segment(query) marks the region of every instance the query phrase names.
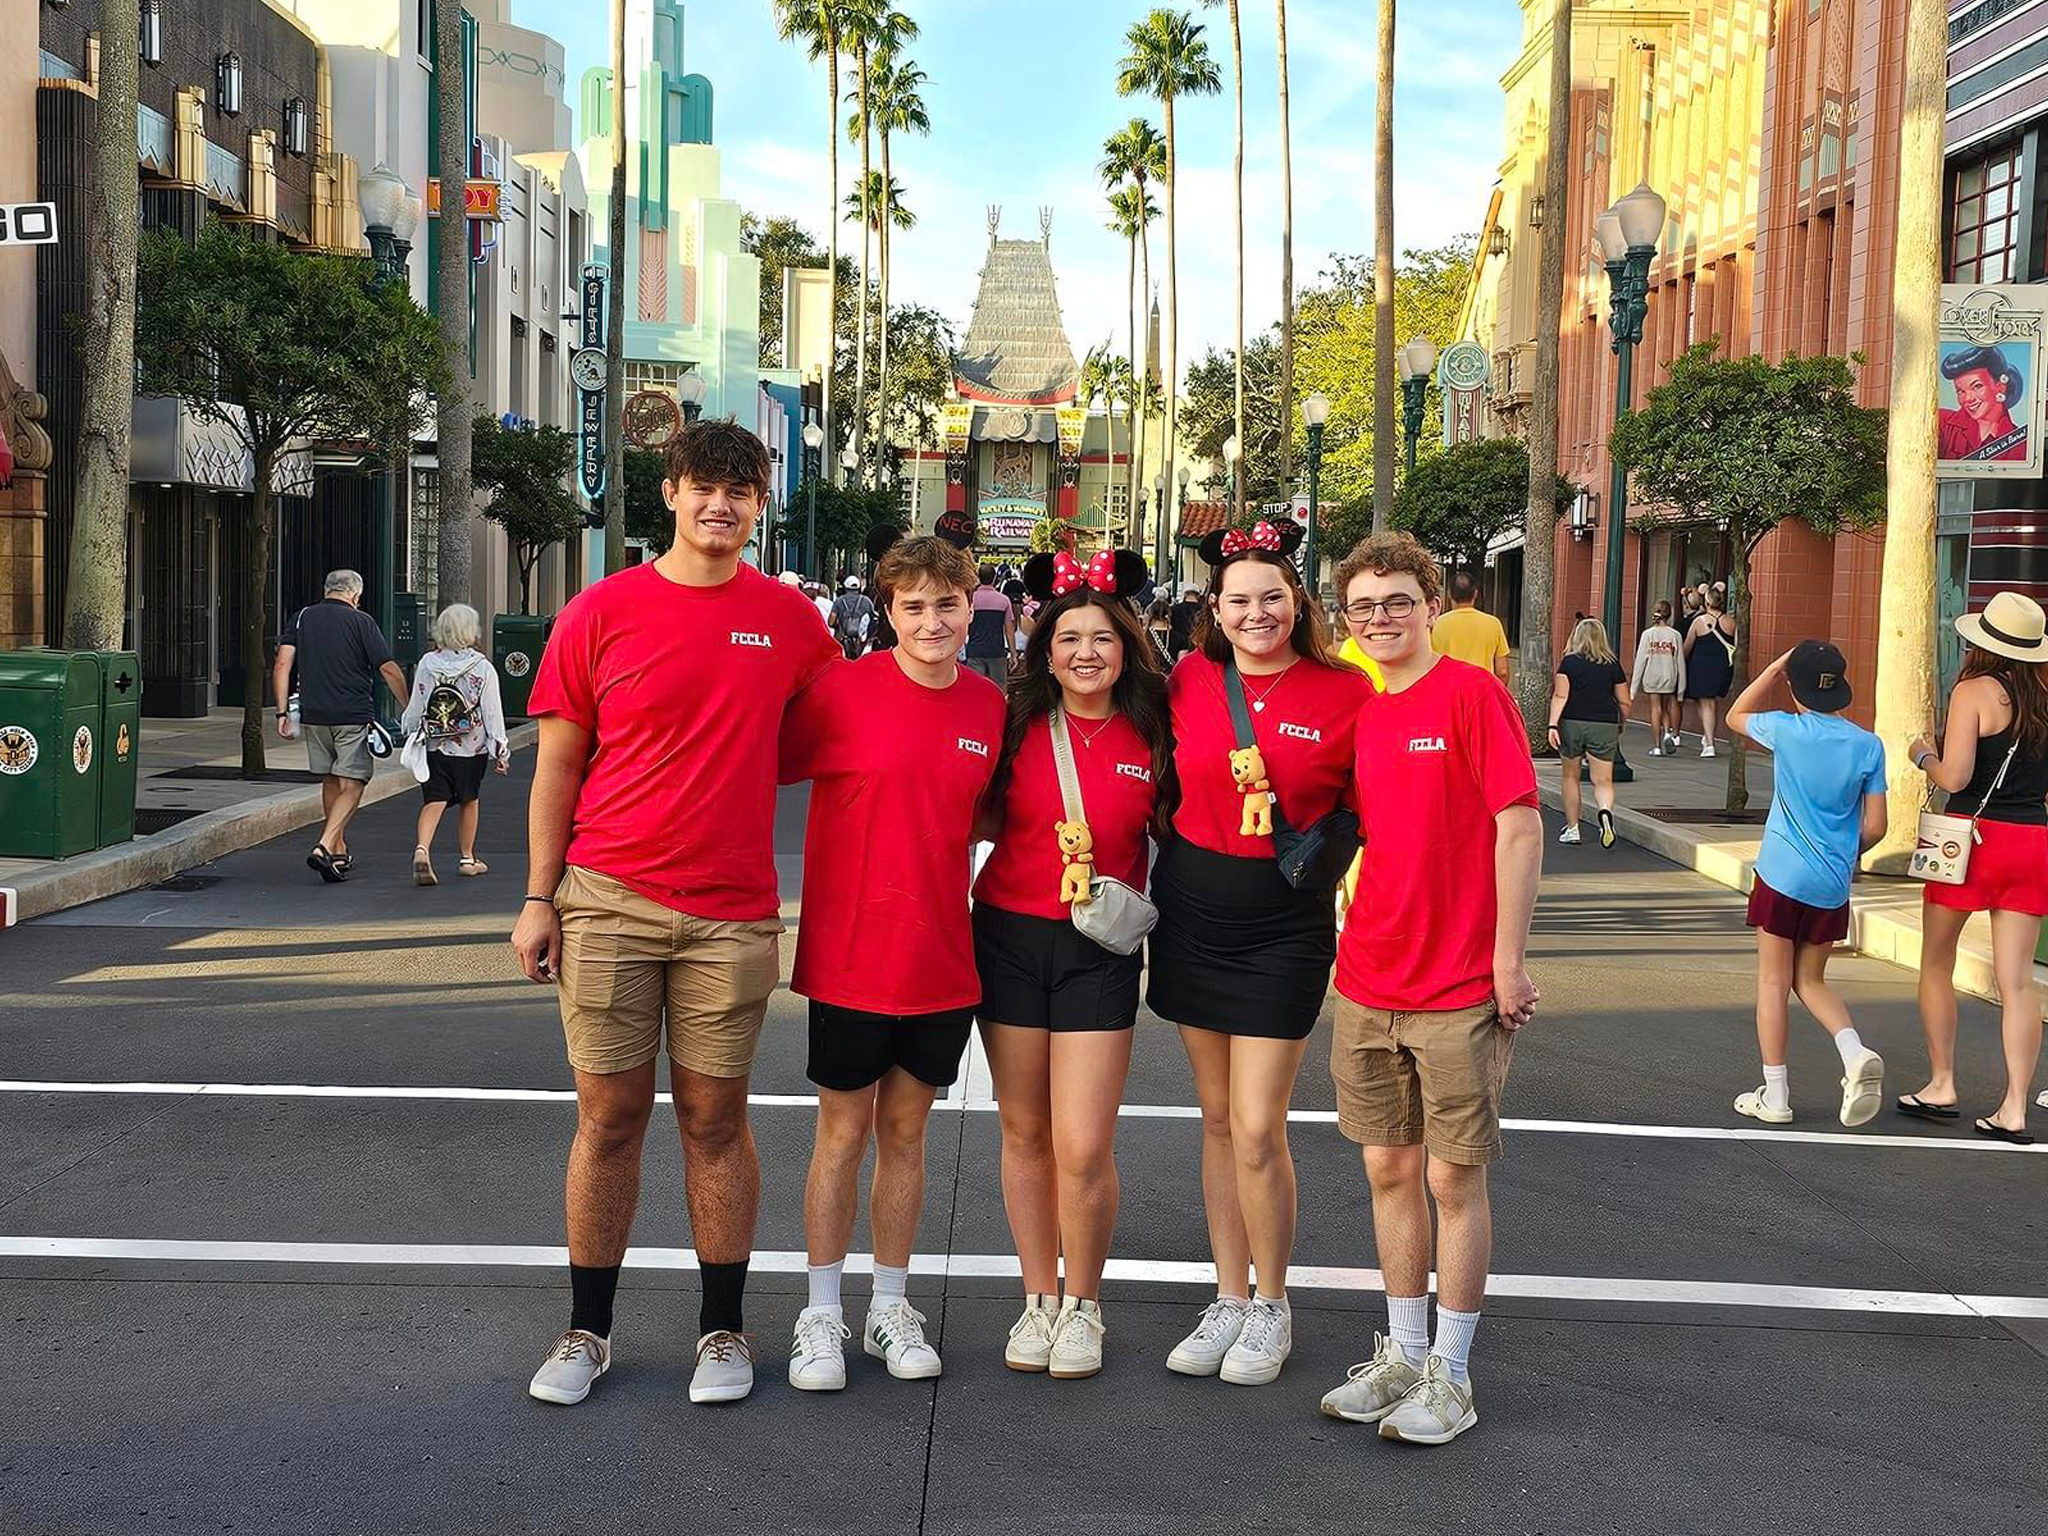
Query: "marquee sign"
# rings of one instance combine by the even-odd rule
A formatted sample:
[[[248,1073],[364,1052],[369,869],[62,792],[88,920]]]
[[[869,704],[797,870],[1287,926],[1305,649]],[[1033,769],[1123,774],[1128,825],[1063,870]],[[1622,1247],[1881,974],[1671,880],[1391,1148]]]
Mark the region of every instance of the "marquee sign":
[[[502,220],[502,184],[494,180],[469,179],[465,185],[464,211],[467,220],[489,222]],[[441,205],[441,188],[439,178],[429,178],[426,202],[429,216],[438,217]]]
[[[0,245],[58,243],[56,208],[54,202],[0,204]]]

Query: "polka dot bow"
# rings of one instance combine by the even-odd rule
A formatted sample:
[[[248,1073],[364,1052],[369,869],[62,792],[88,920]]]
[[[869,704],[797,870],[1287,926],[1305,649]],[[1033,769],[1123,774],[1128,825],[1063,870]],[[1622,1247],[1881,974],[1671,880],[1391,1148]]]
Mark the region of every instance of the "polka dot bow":
[[[1229,556],[1255,550],[1278,552],[1281,548],[1281,534],[1273,524],[1262,520],[1247,530],[1232,529],[1224,535],[1221,547],[1223,555]]]
[[[1084,565],[1066,551],[1056,552],[1052,594],[1056,597],[1064,596],[1085,586],[1105,594],[1112,594],[1116,591],[1114,551],[1102,550]]]

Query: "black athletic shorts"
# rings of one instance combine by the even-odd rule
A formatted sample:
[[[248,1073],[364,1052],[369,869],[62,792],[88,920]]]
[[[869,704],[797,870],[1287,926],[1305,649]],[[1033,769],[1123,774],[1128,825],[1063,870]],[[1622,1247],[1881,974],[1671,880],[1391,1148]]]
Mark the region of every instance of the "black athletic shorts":
[[[984,994],[978,1015],[987,1022],[1065,1032],[1113,1031],[1134,1027],[1139,1004],[1142,952],[1121,957],[1080,933],[1071,922],[1024,914],[976,902],[972,920],[977,966]]]
[[[490,763],[489,755],[459,756],[428,750],[428,777],[421,785],[423,803],[457,805],[468,804],[478,799],[482,782]]]
[[[809,1079],[822,1088],[850,1092],[873,1086],[897,1065],[929,1087],[943,1088],[955,1082],[971,1031],[975,1010],[966,1008],[920,1015],[900,1016],[864,1012],[812,1000],[809,1004]]]

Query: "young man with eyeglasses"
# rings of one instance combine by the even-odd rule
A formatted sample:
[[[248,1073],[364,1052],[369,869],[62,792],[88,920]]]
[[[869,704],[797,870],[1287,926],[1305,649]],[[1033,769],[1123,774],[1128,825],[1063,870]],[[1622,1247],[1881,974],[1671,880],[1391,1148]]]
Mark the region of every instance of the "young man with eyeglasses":
[[[1338,568],[1346,624],[1384,674],[1384,688],[1362,701],[1355,734],[1356,797],[1364,842],[1359,884],[1339,945],[1332,1059],[1340,1131],[1363,1147],[1392,1336],[1375,1336],[1375,1354],[1321,1401],[1329,1416],[1379,1425],[1382,1437],[1424,1444],[1444,1444],[1477,1423],[1467,1363],[1490,1264],[1491,1226],[1486,1167],[1500,1153],[1500,1108],[1515,1032],[1530,1020],[1539,996],[1526,971],[1526,943],[1541,867],[1542,829],[1528,741],[1511,697],[1490,672],[1432,651],[1428,630],[1440,611],[1443,586],[1435,560],[1408,534],[1381,534],[1364,541]],[[1436,1339],[1429,1340],[1427,1288],[1433,1260],[1439,1279]]]

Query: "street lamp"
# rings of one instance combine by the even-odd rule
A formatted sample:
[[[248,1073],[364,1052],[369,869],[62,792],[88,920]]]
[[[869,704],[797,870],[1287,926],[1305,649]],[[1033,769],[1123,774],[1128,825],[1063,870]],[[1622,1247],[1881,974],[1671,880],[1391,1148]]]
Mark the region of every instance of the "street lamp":
[[[1177,473],[1178,495],[1175,524],[1176,534],[1172,561],[1173,579],[1169,586],[1169,595],[1177,597],[1181,571],[1181,549],[1178,539],[1178,529],[1184,519],[1189,484],[1192,477],[1192,467],[1184,462],[1179,467]]]
[[[382,162],[358,177],[358,203],[374,265],[373,285],[379,288],[406,283],[410,240],[417,227],[420,202],[397,174]],[[395,528],[399,455],[394,451],[391,462],[380,476],[381,496],[372,531],[372,574],[371,613],[388,637],[395,625]],[[239,88],[239,65],[237,61],[237,92]]]
[[[1150,482],[1151,503],[1154,512],[1153,575],[1155,585],[1165,580],[1165,568],[1168,545],[1165,492],[1168,481],[1166,473],[1162,470],[1153,475]]]
[[[707,391],[703,378],[694,371],[683,375],[678,384],[677,393],[686,422],[695,422],[699,417]]]
[[[1425,418],[1428,380],[1436,362],[1437,350],[1433,342],[1425,338],[1414,338],[1400,352],[1404,412],[1403,420],[1407,471],[1412,474],[1416,464],[1418,443]]]
[[[819,452],[825,440],[825,433],[814,418],[807,423],[802,432],[802,439],[806,449],[806,476],[809,486],[809,502],[805,562],[805,568],[814,579],[819,575],[816,560],[816,488],[821,466]]]
[[[1241,515],[1243,502],[1241,465],[1243,449],[1241,439],[1234,433],[1222,444],[1222,453],[1230,475],[1231,487],[1231,505],[1233,518]]]
[[[381,162],[371,170],[360,175],[358,181],[358,203],[379,280],[386,280],[397,275],[394,249],[397,227],[406,215],[407,188],[403,180],[386,165]]]
[[[1312,590],[1319,589],[1318,570],[1316,563],[1316,532],[1319,513],[1319,475],[1324,433],[1331,406],[1328,396],[1317,390],[1302,401],[1302,414],[1307,427],[1308,481],[1308,515],[1304,545],[1304,567]]]

